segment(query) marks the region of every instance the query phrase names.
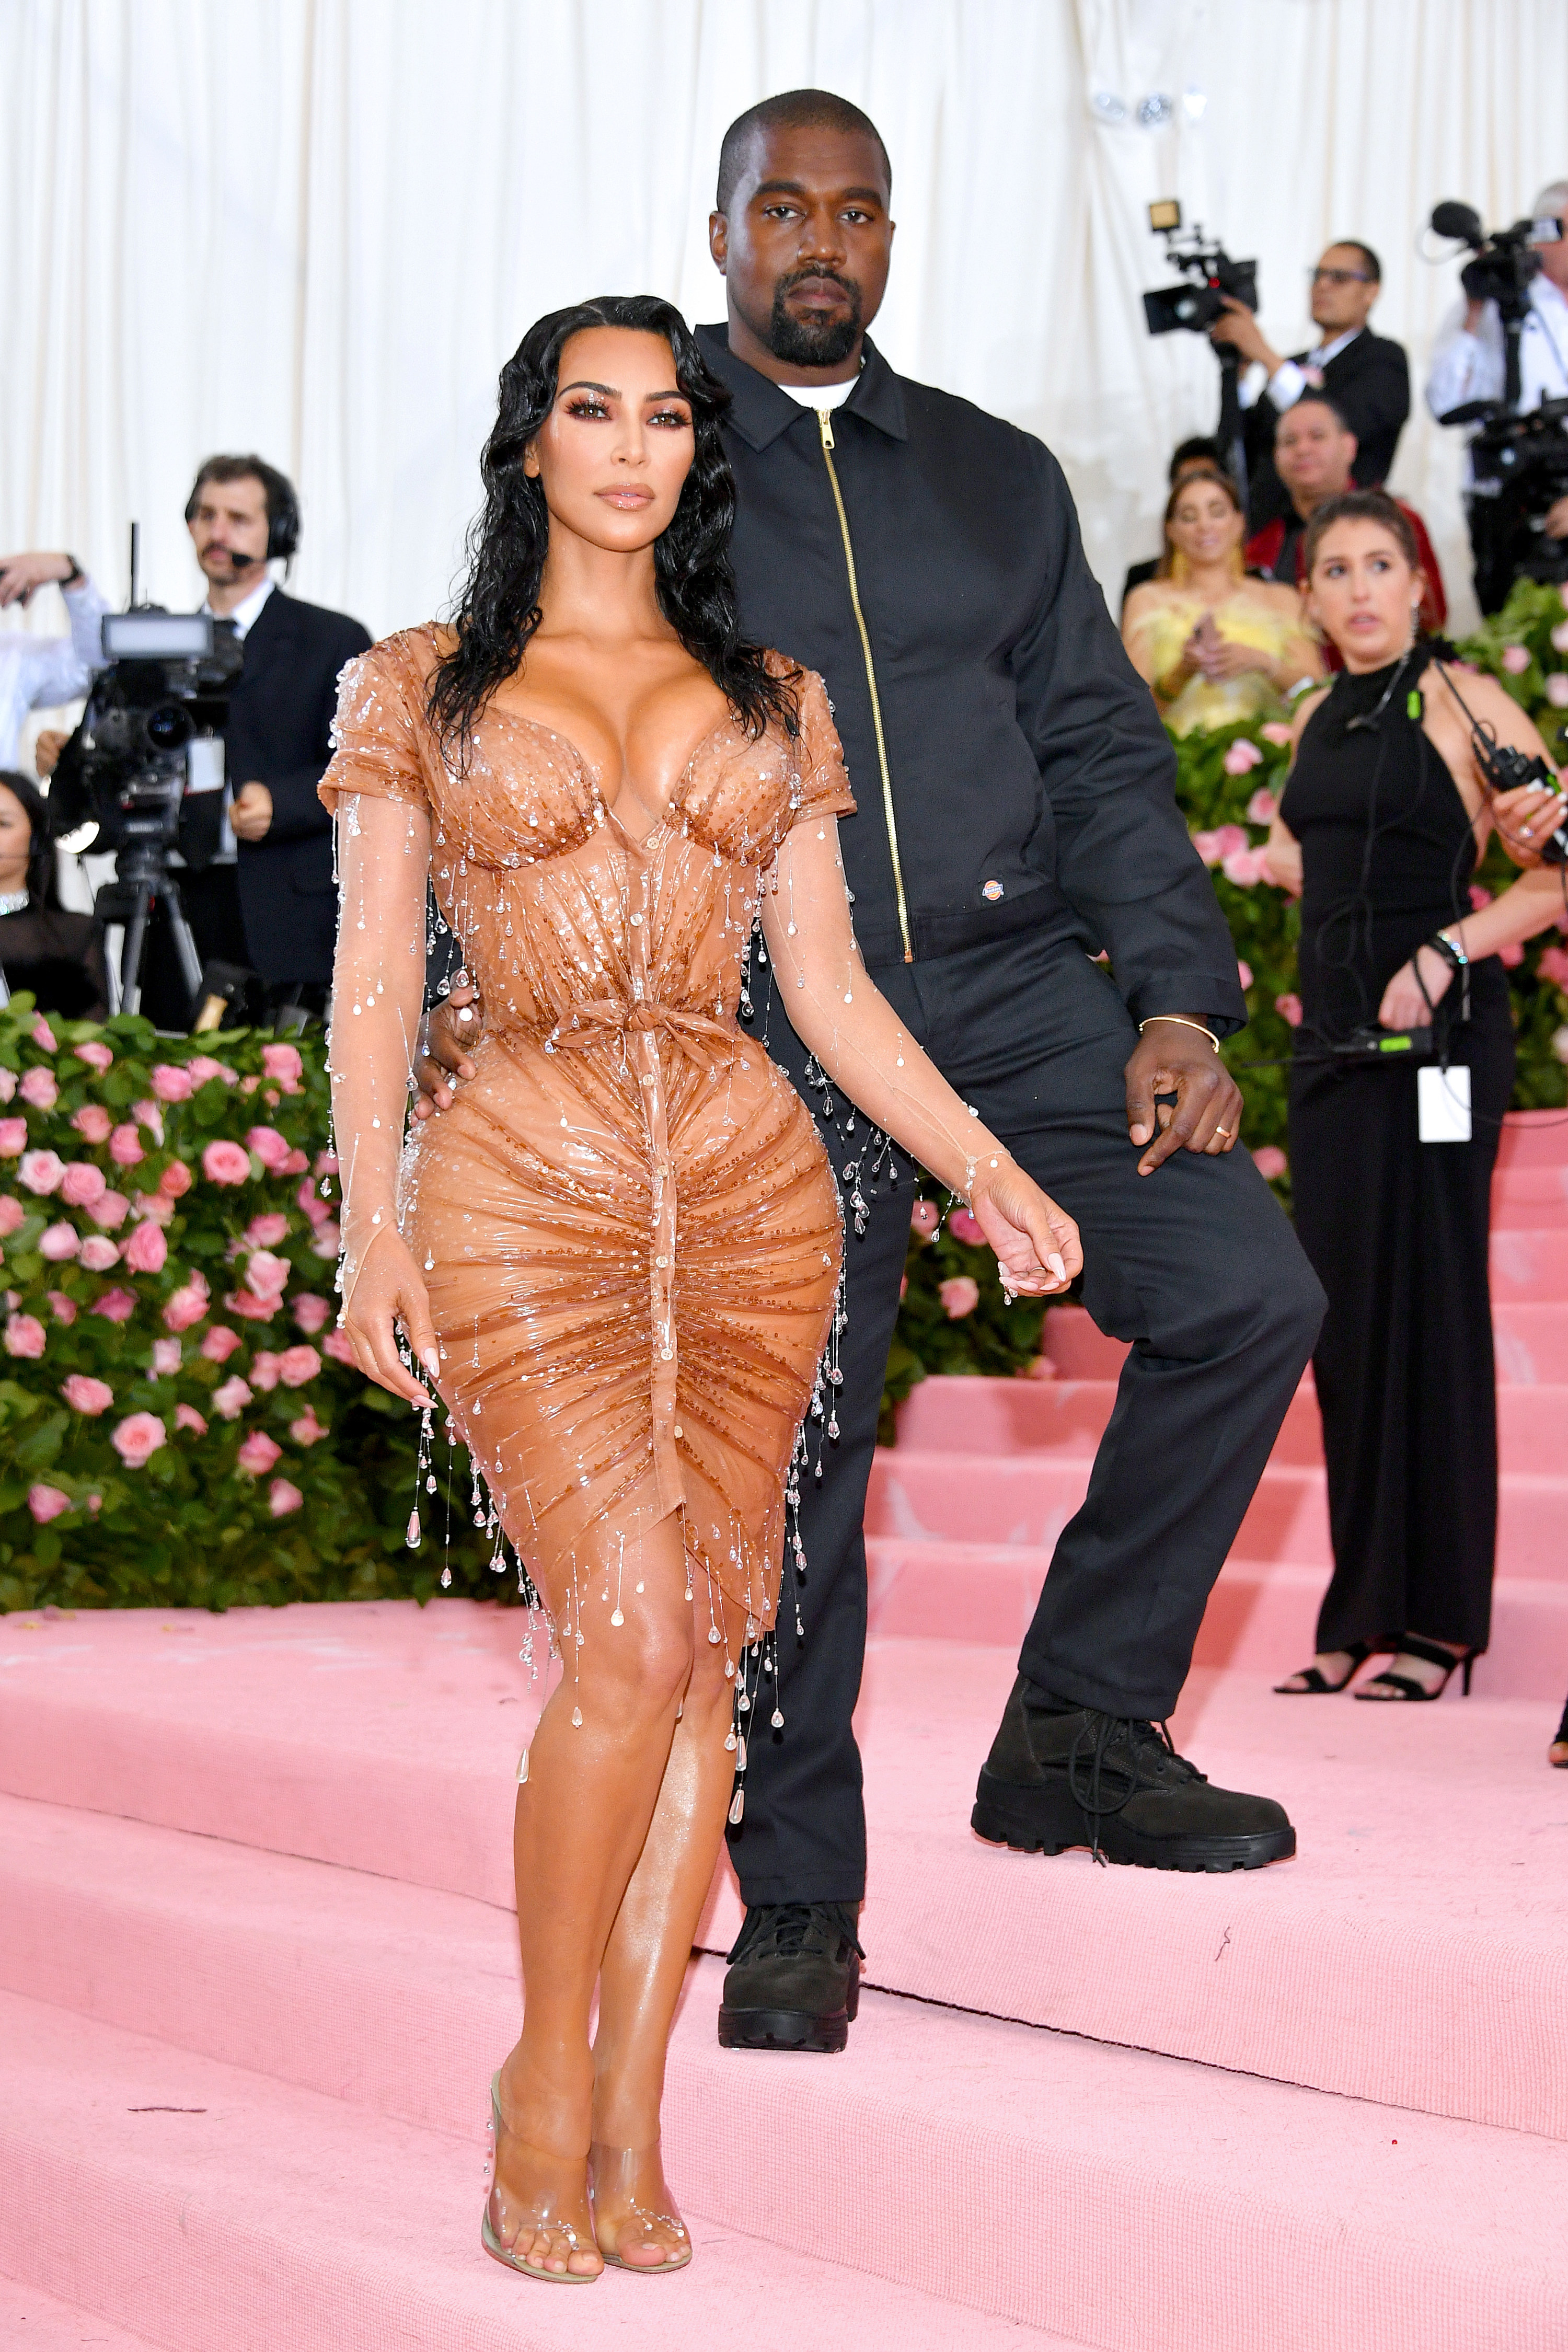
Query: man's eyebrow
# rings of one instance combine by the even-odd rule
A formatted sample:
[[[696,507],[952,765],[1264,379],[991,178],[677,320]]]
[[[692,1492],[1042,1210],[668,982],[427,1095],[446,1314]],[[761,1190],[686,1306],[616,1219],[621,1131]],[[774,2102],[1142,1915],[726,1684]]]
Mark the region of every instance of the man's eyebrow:
[[[781,178],[774,178],[759,183],[753,195],[761,197],[773,194],[787,194],[808,197],[813,192],[801,183]],[[882,191],[873,186],[846,188],[837,192],[832,200],[837,204],[849,201],[870,202],[880,207],[886,206],[887,199]]]

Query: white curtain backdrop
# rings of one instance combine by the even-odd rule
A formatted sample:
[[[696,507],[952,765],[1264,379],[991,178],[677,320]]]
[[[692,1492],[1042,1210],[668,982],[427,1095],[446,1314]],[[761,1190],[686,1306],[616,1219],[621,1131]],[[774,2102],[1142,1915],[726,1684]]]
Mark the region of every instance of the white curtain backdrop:
[[[805,83],[835,88],[871,112],[891,152],[899,239],[879,341],[898,367],[1013,417],[1053,446],[1077,491],[1092,562],[1114,596],[1126,561],[1154,550],[1169,446],[1215,423],[1218,371],[1198,337],[1147,338],[1139,293],[1168,278],[1142,207],[1169,194],[1260,268],[1263,326],[1282,351],[1309,341],[1305,268],[1331,236],[1360,236],[1382,251],[1386,280],[1374,323],[1409,346],[1418,401],[1393,478],[1431,524],[1462,622],[1470,613],[1455,447],[1418,404],[1433,331],[1458,290],[1453,259],[1428,264],[1420,228],[1435,199],[1456,195],[1506,221],[1568,165],[1566,0],[0,0],[0,310],[6,361],[0,418],[0,548],[68,546],[123,599],[127,521],[142,522],[146,592],[188,606],[199,592],[180,516],[195,462],[210,450],[258,448],[295,477],[305,513],[296,593],[358,614],[378,635],[443,607],[458,561],[500,362],[537,313],[594,291],[659,290],[696,320],[722,316],[705,231],[724,125],[761,95]],[[41,597],[14,625],[58,629],[58,600]]]

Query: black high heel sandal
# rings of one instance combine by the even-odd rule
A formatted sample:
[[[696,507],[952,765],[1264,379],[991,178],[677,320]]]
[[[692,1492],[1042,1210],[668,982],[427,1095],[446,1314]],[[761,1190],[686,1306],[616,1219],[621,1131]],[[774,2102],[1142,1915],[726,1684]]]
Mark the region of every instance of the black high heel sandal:
[[[1352,1660],[1343,1677],[1336,1682],[1330,1682],[1314,1663],[1280,1685],[1273,1686],[1274,1694],[1288,1696],[1316,1695],[1334,1695],[1343,1691],[1373,1652],[1373,1645],[1364,1642],[1345,1645],[1345,1652]]]
[[[1565,1703],[1563,1717],[1553,1741],[1549,1750],[1549,1761],[1554,1769],[1568,1769],[1568,1703]]]
[[[1441,1697],[1456,1669],[1462,1669],[1462,1695],[1469,1696],[1473,1664],[1481,1652],[1473,1647],[1457,1654],[1442,1645],[1405,1634],[1395,1643],[1395,1654],[1407,1654],[1444,1668],[1443,1679],[1436,1688],[1430,1690],[1412,1677],[1386,1670],[1374,1676],[1353,1696],[1359,1700],[1369,1699],[1379,1685],[1396,1694],[1399,1702],[1427,1703]],[[1372,1700],[1375,1704],[1389,1704],[1388,1700]]]

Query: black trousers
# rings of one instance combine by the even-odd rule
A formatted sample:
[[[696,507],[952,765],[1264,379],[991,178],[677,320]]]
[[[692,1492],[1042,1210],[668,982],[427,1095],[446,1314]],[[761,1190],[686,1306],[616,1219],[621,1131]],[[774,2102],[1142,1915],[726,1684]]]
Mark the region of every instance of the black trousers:
[[[1253,1493],[1319,1330],[1324,1297],[1278,1204],[1244,1150],[1215,1159],[1179,1152],[1146,1180],[1127,1134],[1123,1074],[1137,1032],[1113,984],[1076,943],[1030,933],[994,946],[874,974],[903,1022],[1020,1162],[1079,1222],[1085,1251],[1084,1303],[1101,1329],[1132,1343],[1084,1505],[1061,1535],[1020,1662],[1028,1677],[1067,1702],[1160,1721],[1174,1710],[1207,1599]],[[888,1344],[896,1318],[909,1231],[909,1188],[883,1186],[862,1238],[848,1234],[839,1443],[825,1450],[823,1481],[803,1480],[802,1533],[808,1563],[798,1644],[786,1599],[778,1643],[784,1732],[752,1737],[744,1822],[731,1832],[731,1852],[748,1904],[859,1900],[865,1889],[865,1833],[860,1767],[851,1723],[862,1670],[867,1604],[863,1512]],[[773,998],[767,1045],[815,1108],[820,1098],[805,1082],[805,1054]],[[840,1171],[847,1154],[837,1132],[824,1137]]]
[[[176,871],[183,908],[201,961],[222,961],[244,966],[249,960],[234,865],[215,863],[203,868]],[[158,900],[148,932],[143,968],[142,1012],[157,1028],[168,1031],[188,1031],[195,1007],[184,977],[164,900]]]

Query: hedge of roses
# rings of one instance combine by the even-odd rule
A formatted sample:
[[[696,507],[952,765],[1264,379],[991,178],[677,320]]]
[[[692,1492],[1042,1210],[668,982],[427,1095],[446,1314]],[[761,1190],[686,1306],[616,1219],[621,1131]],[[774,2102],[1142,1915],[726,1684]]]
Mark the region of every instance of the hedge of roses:
[[[41,1018],[20,995],[0,1015],[0,1269],[5,1290],[0,1390],[0,1606],[236,1604],[431,1591],[447,1566],[459,1590],[493,1591],[487,1545],[470,1526],[464,1458],[440,1450],[440,1470],[461,1480],[451,1508],[438,1493],[436,1526],[416,1552],[405,1544],[415,1489],[418,1417],[359,1375],[335,1327],[336,1166],[328,1150],[328,1093],[321,1036],[293,1044],[252,1032],[174,1041],[132,1016],[97,1024]]]
[[[1242,1139],[1288,1206],[1289,1199],[1285,1065],[1300,1013],[1295,968],[1299,926],[1296,904],[1265,877],[1260,854],[1289,764],[1289,728],[1270,722],[1175,738],[1178,798],[1233,936],[1249,1022],[1223,1049],[1247,1099]],[[891,1435],[893,1405],[928,1371],[1025,1373],[1040,1369],[1041,1306],[1005,1303],[991,1254],[963,1211],[942,1218],[935,1200],[917,1204],[901,1309],[884,1396],[883,1432]],[[1568,590],[1520,581],[1501,612],[1459,648],[1461,665],[1497,677],[1536,722],[1555,764],[1568,766]],[[1563,925],[1502,956],[1511,987],[1519,1057],[1514,1108],[1563,1106],[1568,1096],[1568,918]],[[1516,871],[1494,841],[1472,887],[1478,904],[1506,887]]]

